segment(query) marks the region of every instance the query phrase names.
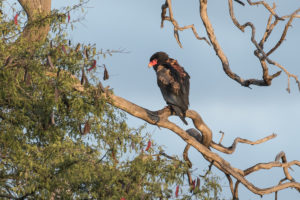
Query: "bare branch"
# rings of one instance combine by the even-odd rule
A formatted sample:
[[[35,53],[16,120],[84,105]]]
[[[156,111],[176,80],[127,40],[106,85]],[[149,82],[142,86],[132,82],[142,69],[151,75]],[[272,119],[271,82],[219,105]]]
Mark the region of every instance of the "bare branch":
[[[239,200],[238,195],[238,187],[240,182],[238,179],[235,184],[234,191],[233,200]]]
[[[284,178],[280,180],[278,185],[279,185],[283,182],[289,179],[286,178]],[[275,194],[275,200],[277,200],[278,195],[278,191],[276,191]]]
[[[187,144],[183,152],[183,158],[187,163],[189,168],[192,168],[192,163],[189,158],[188,155],[188,151],[190,147],[190,146],[191,145]],[[190,172],[191,171],[187,170],[187,175],[189,184],[192,190],[193,188],[194,190],[193,185],[194,187],[192,177]]]
[[[214,161],[212,161],[209,166],[208,169],[204,175],[198,175],[201,177],[206,177],[211,171],[213,164],[214,166]]]
[[[190,147],[190,146],[191,145],[187,144],[183,152],[183,156],[184,160],[188,163],[189,168],[193,167],[192,166],[192,163],[189,158],[188,155],[188,151]]]
[[[264,43],[265,43],[272,32],[274,28],[277,24],[279,20],[276,18],[274,22],[274,23],[271,24],[272,19],[273,17],[272,13],[271,13],[268,19],[267,26],[264,34],[260,42],[259,41],[259,45],[262,49],[264,45]],[[273,7],[271,8],[275,9],[276,7],[275,3],[273,3]]]
[[[232,154],[235,150],[238,143],[244,143],[253,145],[260,144],[267,141],[272,139],[276,137],[277,135],[275,134],[273,134],[263,138],[256,141],[252,141],[245,139],[239,138],[239,137],[234,140],[233,144],[229,147],[225,147],[221,144],[220,143],[218,144],[212,141],[211,146],[213,148],[221,152],[228,154]]]
[[[280,158],[282,161],[282,163],[287,163],[287,159],[285,154],[282,150],[280,153],[278,153],[275,159],[275,162],[279,162]],[[295,181],[289,173],[288,171],[288,167],[283,167],[284,175],[285,173],[286,179],[287,179],[291,181]]]
[[[268,52],[265,54],[268,56],[274,52],[281,44],[285,39],[287,32],[289,28],[290,27],[293,20],[297,14],[299,11],[300,13],[300,8],[298,9],[291,14],[293,15],[291,15],[289,20],[285,26],[284,30],[280,39],[272,49]]]
[[[292,21],[295,17],[294,17],[300,10],[300,8],[295,11],[290,17],[290,19],[286,25],[283,33],[280,40],[278,42],[268,53],[265,53],[263,49],[263,44],[267,38],[268,37],[270,36],[271,32],[276,25],[278,21],[282,19],[282,18],[277,17],[272,12],[270,13],[276,17],[275,21],[271,26],[270,24],[270,30],[268,30],[269,24],[271,22],[268,22],[267,28],[263,37],[259,45],[257,41],[256,42],[255,35],[255,26],[250,22],[246,22],[245,24],[241,25],[239,23],[236,19],[234,15],[233,9],[232,0],[228,0],[229,6],[230,15],[234,24],[243,32],[246,27],[250,27],[252,31],[251,36],[251,41],[255,46],[257,49],[254,53],[261,63],[261,64],[263,71],[263,76],[264,82],[266,85],[270,85],[273,78],[277,77],[281,74],[280,71],[272,75],[268,75],[268,68],[265,61],[265,59],[268,63],[276,66],[285,72],[288,77],[288,84],[287,91],[290,92],[290,77],[294,78],[298,86],[298,87],[300,91],[300,83],[297,76],[288,72],[283,66],[276,62],[270,59],[268,56],[278,48],[284,39],[286,35],[286,33]]]
[[[235,73],[230,69],[229,62],[218,41],[216,37],[211,23],[208,17],[207,12],[207,0],[199,0],[200,4],[200,15],[208,36],[213,47],[222,64],[224,72],[232,79],[239,83],[243,86],[248,87],[251,85],[266,86],[268,86],[268,83],[264,80],[251,79],[245,80],[243,79]],[[238,22],[235,18],[233,14],[232,5],[232,0],[229,0],[230,10],[231,15],[234,23],[238,26],[240,27],[239,23]],[[270,76],[269,78],[276,77],[274,76]]]
[[[204,37],[199,37],[199,36],[194,26],[194,24],[182,27],[179,26],[177,21],[175,20],[173,16],[173,12],[172,7],[171,0],[166,0],[166,2],[162,5],[161,22],[161,28],[163,28],[163,24],[165,20],[169,21],[173,24],[174,28],[174,36],[179,46],[182,48],[182,44],[181,44],[178,32],[179,31],[177,30],[182,31],[186,29],[192,29],[193,32],[195,36],[198,40],[204,40],[210,45],[209,41]],[[168,7],[169,12],[169,16],[166,16],[166,11]]]
[[[223,131],[219,131],[220,134],[221,132],[221,136],[222,135],[220,139],[219,143],[220,145],[224,137],[224,132]]]
[[[225,173],[226,177],[228,180],[231,192],[234,197],[234,195],[233,182],[230,176],[230,175]]]
[[[276,19],[280,20],[284,20],[284,19],[280,17],[275,13],[274,8],[272,8],[264,1],[252,2],[251,0],[247,0],[247,1],[249,4],[250,5],[257,5],[261,4],[274,16],[275,16]]]
[[[293,165],[298,165],[300,168],[300,161],[294,160],[294,161],[282,163],[276,161],[274,162],[264,163],[260,163],[253,166],[243,171],[245,176],[256,171],[263,169],[270,169],[276,167],[287,168]],[[287,179],[292,180],[291,176],[289,174],[287,178]]]

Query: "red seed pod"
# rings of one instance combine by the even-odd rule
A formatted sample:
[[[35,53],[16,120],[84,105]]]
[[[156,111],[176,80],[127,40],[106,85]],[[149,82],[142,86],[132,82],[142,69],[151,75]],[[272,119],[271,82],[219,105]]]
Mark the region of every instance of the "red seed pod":
[[[70,13],[68,11],[68,22],[70,22]]]
[[[178,197],[179,187],[179,185],[177,185],[175,193],[176,199]]]
[[[145,151],[148,151],[150,148],[152,144],[150,140],[149,140],[146,148]]]
[[[92,66],[87,70],[90,71],[96,67],[96,60],[93,60],[93,63]]]
[[[196,181],[194,179],[192,182],[192,190],[196,189],[195,188],[195,185]]]
[[[14,24],[17,25],[18,25],[18,18],[19,14],[17,13],[14,18]]]

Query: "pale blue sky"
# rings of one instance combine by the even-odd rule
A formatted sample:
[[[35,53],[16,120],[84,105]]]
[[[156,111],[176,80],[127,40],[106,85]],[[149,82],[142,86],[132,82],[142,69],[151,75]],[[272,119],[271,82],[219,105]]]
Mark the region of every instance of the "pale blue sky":
[[[219,133],[220,129],[226,133],[222,144],[229,146],[236,137],[240,137],[253,140],[259,139],[273,133],[279,134],[277,138],[257,146],[238,145],[237,152],[229,156],[219,153],[235,167],[244,169],[260,162],[268,162],[274,160],[276,154],[282,150],[286,152],[288,160],[300,160],[299,152],[300,130],[300,94],[294,81],[291,79],[291,94],[286,93],[287,77],[283,72],[279,78],[275,79],[270,87],[260,87],[252,86],[252,90],[243,87],[227,77],[223,71],[221,64],[212,48],[202,41],[196,40],[190,29],[180,33],[183,49],[179,48],[173,36],[173,29],[169,22],[165,22],[165,29],[160,29],[160,19],[161,5],[165,0],[144,1],[138,0],[91,0],[85,20],[78,24],[71,37],[76,41],[96,44],[98,48],[109,49],[125,48],[130,53],[126,54],[118,54],[98,62],[107,64],[110,75],[110,79],[103,84],[113,87],[115,94],[146,108],[153,110],[160,109],[166,105],[157,86],[154,70],[146,68],[150,57],[155,51],[165,51],[182,65],[191,76],[190,109],[197,110],[214,133],[214,140],[218,141],[220,137]],[[260,78],[262,73],[259,63],[253,55],[253,46],[250,42],[250,32],[248,28],[244,34],[235,28],[229,16],[228,11],[227,0],[221,1],[209,1],[208,12],[217,37],[231,64],[231,69],[243,78]],[[280,63],[292,73],[300,75],[299,57],[300,33],[300,19],[295,19],[286,40],[270,58]],[[195,24],[198,32],[202,37],[205,33],[199,15],[199,8],[198,1],[186,1],[173,0],[174,16],[181,25]],[[267,14],[261,6],[248,6],[243,7],[235,3],[236,18],[242,23],[250,20],[256,23],[257,31],[256,38],[259,40],[266,25]],[[184,148],[184,142],[176,135],[164,129],[159,129],[149,124],[147,130],[152,133],[158,143],[165,146],[168,154],[181,155]],[[277,183],[283,176],[282,170],[275,169],[268,171],[261,171],[248,177],[257,187],[269,187]],[[278,15],[285,15],[300,7],[300,0],[276,0]],[[190,155],[195,167],[202,170],[208,164],[197,151],[191,150]],[[279,199],[288,199],[295,200],[300,199],[299,193],[294,190],[288,189],[279,193]],[[214,170],[222,179],[223,191],[223,197],[227,199],[231,198],[227,180],[223,174]],[[240,199],[262,199],[240,185]],[[279,39],[284,23],[279,29],[266,45],[269,49]],[[129,116],[129,123],[135,126],[142,125],[143,121]],[[292,175],[299,183],[300,179],[300,171],[296,166]],[[54,0],[54,7],[62,6],[62,0]],[[274,199],[274,194],[264,196],[263,200]],[[175,116],[170,119],[186,127]],[[270,72],[278,71],[276,67],[270,66]],[[68,0],[63,2],[67,4],[75,1]],[[187,128],[192,127],[192,123],[189,121]]]

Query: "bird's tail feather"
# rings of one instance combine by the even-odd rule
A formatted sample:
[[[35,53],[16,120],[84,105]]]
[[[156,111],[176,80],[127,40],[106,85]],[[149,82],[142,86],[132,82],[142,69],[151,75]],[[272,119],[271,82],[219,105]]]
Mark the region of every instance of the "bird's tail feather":
[[[187,121],[185,119],[186,115],[185,112],[183,112],[181,108],[177,106],[173,105],[171,105],[171,109],[175,112],[176,115],[180,117],[180,118],[186,126],[187,125],[188,125]]]
[[[187,120],[186,122],[185,117],[180,116],[180,118],[186,126],[187,124],[188,126]]]

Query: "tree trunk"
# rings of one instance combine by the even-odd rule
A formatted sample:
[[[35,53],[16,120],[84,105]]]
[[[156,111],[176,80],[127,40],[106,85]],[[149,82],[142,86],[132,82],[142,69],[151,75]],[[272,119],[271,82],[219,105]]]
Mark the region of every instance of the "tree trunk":
[[[51,11],[51,0],[18,0],[21,5],[25,11],[27,15],[28,19],[27,24],[23,31],[22,36],[22,38],[28,40],[26,41],[33,42],[43,40],[46,38],[48,33],[50,29],[50,25],[43,20],[45,16],[49,15]]]

